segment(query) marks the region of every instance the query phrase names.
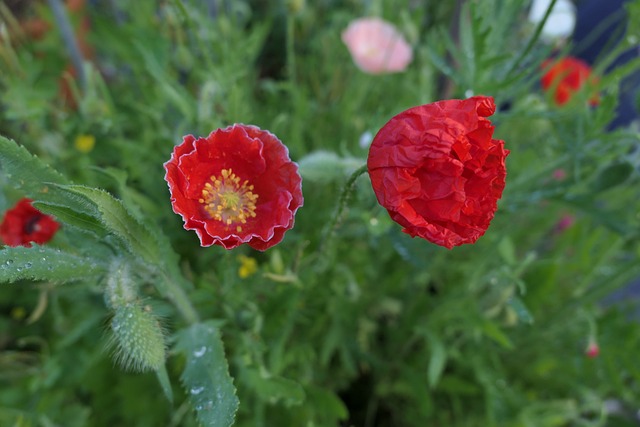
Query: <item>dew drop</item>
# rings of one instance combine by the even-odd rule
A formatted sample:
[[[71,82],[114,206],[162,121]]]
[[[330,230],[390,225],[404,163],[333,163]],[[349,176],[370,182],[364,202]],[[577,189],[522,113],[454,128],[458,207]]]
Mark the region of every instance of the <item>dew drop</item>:
[[[14,269],[18,272],[21,272],[22,271],[22,267],[16,267],[16,269]]]
[[[26,264],[25,262],[24,268],[26,269],[30,269],[32,267],[32,263],[31,262],[27,262]]]
[[[197,405],[196,408],[197,411],[201,411],[203,408],[203,406],[201,405]]]
[[[197,395],[201,393],[204,389],[204,386],[199,386],[197,387],[193,387],[190,389],[190,393],[193,395]]]
[[[132,318],[133,317],[133,313],[128,313],[127,316],[127,318]]]
[[[6,265],[8,266],[14,263],[15,262],[11,259],[9,259],[6,261]]]
[[[206,352],[207,350],[206,346],[202,346],[201,348],[194,351],[193,354],[194,357],[199,358],[203,356]]]

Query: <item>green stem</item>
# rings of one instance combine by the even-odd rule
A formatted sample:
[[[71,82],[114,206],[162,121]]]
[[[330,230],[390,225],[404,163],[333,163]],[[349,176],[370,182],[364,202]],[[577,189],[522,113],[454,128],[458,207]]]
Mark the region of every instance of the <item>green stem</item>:
[[[58,26],[75,70],[77,74],[79,86],[84,94],[87,84],[87,79],[83,64],[84,59],[82,54],[72,26],[64,5],[60,0],[48,0],[49,5],[52,10],[55,20]]]
[[[319,251],[320,255],[324,252],[335,232],[340,225],[342,221],[348,202],[353,191],[357,180],[360,176],[367,172],[367,165],[365,164],[352,173],[345,185],[340,196],[336,210],[329,224],[323,237]]]
[[[161,290],[174,305],[181,315],[189,324],[193,324],[199,322],[199,316],[187,295],[184,289],[181,285],[182,280],[175,280],[173,276],[164,270],[161,273],[162,278],[160,286]]]
[[[293,13],[289,12],[286,18],[286,48],[287,68],[289,83],[294,84],[296,80],[296,71],[295,48],[295,43],[294,39],[295,35],[295,21]]]
[[[529,53],[539,38],[542,31],[557,1],[558,0],[552,0],[548,7],[542,20],[538,24],[533,35],[529,40],[524,50],[520,54],[514,61],[506,74],[507,77],[515,70],[526,57]]]

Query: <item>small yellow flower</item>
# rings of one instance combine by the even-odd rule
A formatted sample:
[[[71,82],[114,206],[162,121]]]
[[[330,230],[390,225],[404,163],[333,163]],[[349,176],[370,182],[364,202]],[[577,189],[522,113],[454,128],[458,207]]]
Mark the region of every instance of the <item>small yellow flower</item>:
[[[238,259],[240,263],[240,267],[238,269],[238,274],[240,278],[244,279],[256,273],[258,269],[258,265],[256,259],[243,255],[239,255]]]
[[[95,143],[95,138],[93,135],[81,134],[76,137],[74,143],[75,148],[79,151],[83,153],[87,153],[91,151],[94,147]]]

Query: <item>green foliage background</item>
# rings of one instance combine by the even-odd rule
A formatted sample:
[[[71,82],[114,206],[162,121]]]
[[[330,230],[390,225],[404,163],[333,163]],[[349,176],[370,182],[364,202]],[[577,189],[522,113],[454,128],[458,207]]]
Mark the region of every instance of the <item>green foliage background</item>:
[[[93,2],[86,10],[92,22],[87,38],[97,56],[85,64],[87,87],[74,86],[78,108],[69,108],[59,95],[59,78],[69,60],[50,11],[43,3],[34,8],[55,27],[39,41],[20,37],[1,43],[0,176],[0,212],[25,195],[35,199],[37,207],[60,218],[64,227],[46,247],[0,249],[0,426],[223,426],[235,419],[236,426],[631,426],[640,400],[640,334],[633,299],[609,306],[602,300],[639,276],[638,133],[633,127],[609,131],[621,79],[640,67],[637,60],[600,78],[601,100],[597,108],[588,106],[589,91],[579,92],[568,106],[558,107],[539,89],[540,65],[553,49],[538,40],[536,28],[526,20],[528,0],[490,0],[463,2],[357,1],[139,1]],[[493,95],[501,108],[491,119],[509,151],[507,186],[491,228],[476,244],[447,250],[403,234],[376,201],[366,176],[359,179],[337,233],[327,232],[346,178],[365,162],[367,151],[359,142],[365,132],[374,134],[390,117],[411,106],[474,94]],[[184,134],[202,135],[236,122],[257,125],[278,135],[301,166],[305,204],[282,243],[264,253],[199,246],[195,233],[184,231],[179,217],[172,212],[162,166]],[[405,73],[367,76],[355,67],[339,36],[351,19],[374,14],[398,25],[414,47],[414,61]],[[601,71],[640,34],[640,1],[627,2],[629,25],[620,45],[599,60],[596,70]],[[96,147],[84,153],[73,146],[78,135],[94,135]],[[588,359],[583,352],[592,337],[602,348],[598,358]],[[18,29],[15,17],[3,6],[0,14],[7,29]],[[257,272],[244,278],[245,256],[257,261]],[[567,214],[576,221],[562,232],[557,224]],[[613,399],[624,408],[615,415],[604,410]],[[561,181],[552,176],[559,168],[567,173]],[[166,349],[166,367],[157,359]],[[213,15],[206,4],[219,6]]]

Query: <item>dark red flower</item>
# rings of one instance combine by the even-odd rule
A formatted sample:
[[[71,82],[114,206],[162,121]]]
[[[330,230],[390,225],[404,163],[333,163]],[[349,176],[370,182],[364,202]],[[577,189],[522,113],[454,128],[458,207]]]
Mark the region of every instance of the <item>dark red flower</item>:
[[[41,212],[32,206],[32,200],[27,198],[23,198],[11,209],[6,212],[0,226],[0,237],[5,245],[12,246],[23,246],[30,247],[32,242],[39,244],[43,244],[51,240],[58,229],[60,225],[54,218]]]
[[[397,115],[382,127],[375,137],[370,148],[367,164],[374,191],[380,204],[387,209],[392,219],[404,227],[403,231],[414,237],[418,236],[450,249],[454,246],[474,242],[485,233],[494,215],[505,184],[506,171],[505,159],[509,152],[504,147],[504,141],[492,139],[494,128],[486,117],[491,116],[496,108],[492,97],[477,96],[464,100],[447,100],[411,108]]]
[[[223,129],[218,129],[205,138],[196,138],[191,135],[185,136],[182,143],[174,148],[171,159],[164,164],[174,212],[182,216],[185,230],[196,230],[202,246],[218,245],[231,249],[245,243],[257,250],[265,250],[280,242],[287,230],[293,227],[295,213],[303,203],[301,180],[297,165],[290,160],[287,149],[276,136],[255,126],[236,124]]]
[[[555,62],[548,60],[543,62],[542,67],[545,72],[541,80],[541,84],[544,90],[555,89],[554,95],[554,99],[557,105],[563,105],[569,101],[575,92],[578,92],[587,82],[596,83],[596,79],[591,77],[591,67],[585,62],[577,58],[571,57],[565,57]],[[596,105],[600,102],[597,94],[594,94],[589,101],[591,105]]]

